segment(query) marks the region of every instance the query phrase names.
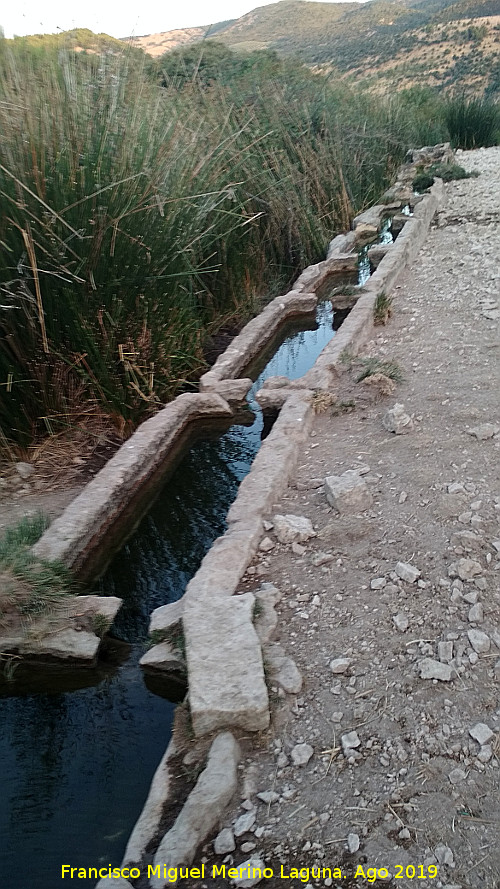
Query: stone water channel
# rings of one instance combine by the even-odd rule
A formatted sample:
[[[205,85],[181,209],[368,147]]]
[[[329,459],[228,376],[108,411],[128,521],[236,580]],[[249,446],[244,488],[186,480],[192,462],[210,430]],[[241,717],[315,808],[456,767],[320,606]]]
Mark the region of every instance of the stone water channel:
[[[266,433],[264,418],[254,396],[268,376],[301,377],[313,364],[347,313],[333,311],[331,303],[322,301],[306,330],[307,320],[287,334],[277,349],[275,344],[249,373],[256,381],[249,394],[248,425],[233,426],[223,436],[201,439],[189,450],[130,539],[115,556],[97,587],[103,595],[118,595],[125,600],[113,629],[117,637],[109,642],[95,669],[21,668],[0,680],[1,713],[0,756],[2,803],[0,810],[0,869],[5,887],[36,885],[37,889],[53,889],[60,884],[61,865],[92,867],[120,863],[129,835],[145,800],[154,771],[168,744],[175,706],[137,667],[143,653],[150,613],[157,606],[178,599],[216,537],[225,531],[225,517]],[[95,881],[79,880],[82,889],[93,886]]]
[[[27,885],[47,889],[62,885],[61,864],[88,868],[119,864],[132,829],[143,807],[155,770],[169,742],[176,697],[143,674],[137,665],[145,646],[150,613],[156,607],[179,598],[213,542],[225,529],[225,517],[268,429],[254,395],[269,376],[302,377],[313,365],[348,313],[333,310],[330,299],[337,285],[366,283],[374,268],[365,246],[358,251],[358,271],[335,275],[317,291],[321,301],[310,324],[302,318],[301,329],[283,331],[281,343],[273,342],[257,366],[244,373],[256,380],[248,396],[249,409],[245,425],[235,425],[222,435],[204,438],[191,446],[128,541],[115,556],[97,586],[102,595],[118,595],[125,601],[114,627],[115,638],[107,640],[95,669],[55,667],[19,668],[11,675],[0,674],[0,870],[3,886],[27,889]],[[391,220],[382,206],[380,228],[368,240],[385,246],[392,242]],[[78,880],[82,889],[93,887],[95,880]]]

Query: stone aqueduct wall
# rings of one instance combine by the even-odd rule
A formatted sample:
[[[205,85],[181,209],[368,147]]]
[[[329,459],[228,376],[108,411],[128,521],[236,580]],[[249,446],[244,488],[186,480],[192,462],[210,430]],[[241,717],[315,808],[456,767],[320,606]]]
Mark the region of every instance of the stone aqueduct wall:
[[[182,621],[186,647],[190,714],[197,739],[215,733],[206,766],[172,828],[162,837],[158,830],[172,782],[169,765],[176,751],[172,741],[156,772],[146,804],[130,838],[122,865],[144,864],[146,849],[156,848],[152,863],[173,867],[192,863],[197,847],[217,824],[235,789],[239,750],[231,730],[259,731],[266,728],[271,717],[261,648],[272,637],[274,608],[279,592],[270,585],[259,593],[234,596],[241,577],[254,556],[264,532],[263,521],[287,485],[312,424],[314,390],[329,390],[334,385],[340,356],[347,347],[354,355],[373,332],[373,309],[378,293],[390,293],[402,271],[415,257],[425,239],[431,221],[443,198],[443,183],[438,179],[428,193],[419,199],[394,243],[385,252],[343,325],[318,358],[313,368],[299,380],[269,379],[257,397],[264,408],[278,409],[280,414],[241,485],[227,516],[227,531],[211,547],[180,601],[153,611],[150,630],[165,633]],[[384,213],[397,211],[412,193],[408,186],[414,174],[414,163],[401,169],[397,184],[387,193],[387,203],[369,209],[354,220],[353,231],[332,240],[326,260],[303,271],[291,292],[272,301],[257,318],[252,320],[200,381],[200,394],[183,395],[141,426],[44,535],[34,549],[39,558],[64,560],[70,567],[84,570],[100,539],[127,508],[129,502],[157,471],[193,424],[207,417],[228,420],[251,386],[251,380],[238,377],[288,319],[312,312],[317,304],[317,291],[334,272],[353,268],[353,251],[376,232]],[[168,642],[160,642],[141,661],[144,668],[167,672],[175,668],[175,657]],[[97,888],[132,889],[127,880],[101,879]],[[163,889],[167,881],[152,876],[150,884],[153,889]],[[448,159],[451,153],[446,145],[438,153],[438,159]],[[260,618],[254,622],[256,596],[261,602]]]

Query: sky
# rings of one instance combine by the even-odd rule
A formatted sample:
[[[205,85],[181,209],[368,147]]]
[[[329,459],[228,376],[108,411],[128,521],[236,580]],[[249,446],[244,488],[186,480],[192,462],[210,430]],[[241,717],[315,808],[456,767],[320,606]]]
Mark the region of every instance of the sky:
[[[73,0],[18,0],[12,3],[4,0],[0,14],[0,25],[3,29],[6,37],[37,33],[55,33],[59,30],[67,30],[78,27],[87,28],[97,33],[103,32],[115,37],[138,36],[192,26],[213,24],[224,20],[237,18],[256,7],[268,5],[277,0],[204,0],[186,0],[182,2],[153,0],[82,0],[78,3]],[[334,0],[323,0],[323,2],[334,2]]]

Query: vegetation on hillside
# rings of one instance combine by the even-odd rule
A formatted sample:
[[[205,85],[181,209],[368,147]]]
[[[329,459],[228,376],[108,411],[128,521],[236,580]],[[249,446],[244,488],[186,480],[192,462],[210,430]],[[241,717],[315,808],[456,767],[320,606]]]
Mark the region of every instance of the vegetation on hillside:
[[[447,89],[467,89],[474,94],[488,90],[491,95],[498,91],[500,74],[498,44],[500,37],[497,18],[500,14],[500,0],[375,0],[365,3],[325,3],[300,0],[283,0],[257,9],[234,21],[217,25],[216,38],[228,47],[235,50],[273,49],[282,57],[297,56],[310,65],[333,71],[333,76],[362,82],[379,91],[425,84]],[[199,29],[198,37],[186,34],[186,40],[204,40],[208,35],[206,29]],[[169,37],[172,41],[184,32],[170,32]],[[151,45],[145,40],[143,45],[151,51]]]

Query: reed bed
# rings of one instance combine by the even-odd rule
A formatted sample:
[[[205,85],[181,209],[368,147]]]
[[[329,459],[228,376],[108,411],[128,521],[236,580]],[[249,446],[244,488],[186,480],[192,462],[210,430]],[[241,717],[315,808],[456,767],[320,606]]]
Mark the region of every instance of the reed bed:
[[[0,448],[15,456],[44,436],[78,422],[79,411],[92,407],[125,436],[147,415],[195,380],[204,364],[203,351],[208,337],[223,324],[255,312],[262,301],[289,285],[300,268],[323,257],[329,238],[349,226],[352,215],[371,203],[388,184],[409,143],[396,109],[341,91],[291,64],[232,82],[159,86],[147,65],[140,65],[136,54],[81,54],[59,50],[37,52],[0,43]]]

